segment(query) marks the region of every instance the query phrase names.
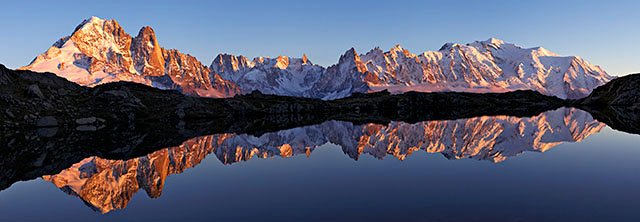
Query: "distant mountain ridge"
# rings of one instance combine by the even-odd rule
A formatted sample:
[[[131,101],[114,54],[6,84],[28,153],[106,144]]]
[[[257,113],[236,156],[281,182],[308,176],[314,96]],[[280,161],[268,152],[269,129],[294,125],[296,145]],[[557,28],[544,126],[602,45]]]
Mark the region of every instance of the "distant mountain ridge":
[[[601,68],[575,56],[563,57],[541,47],[526,49],[494,38],[465,44],[446,43],[437,51],[427,51],[420,54],[414,54],[398,45],[385,52],[377,47],[364,54],[359,54],[352,48],[346,51],[335,65],[326,68],[312,63],[304,54],[301,59],[281,55],[275,58],[259,57],[252,59],[239,55],[219,54],[207,68],[194,57],[175,50],[167,50],[160,46],[153,30],[149,27],[143,27],[135,38],[124,31],[116,21],[93,17],[82,22],[70,36],[62,38],[44,53],[38,56],[28,65],[22,68],[42,72],[51,72],[77,83],[90,86],[113,81],[133,81],[164,89],[176,89],[186,94],[211,97],[227,97],[256,90],[269,94],[328,99],[342,98],[357,92],[368,92],[387,89],[393,92],[426,91],[499,92],[528,89],[565,99],[575,99],[585,97],[595,88],[613,79]]]

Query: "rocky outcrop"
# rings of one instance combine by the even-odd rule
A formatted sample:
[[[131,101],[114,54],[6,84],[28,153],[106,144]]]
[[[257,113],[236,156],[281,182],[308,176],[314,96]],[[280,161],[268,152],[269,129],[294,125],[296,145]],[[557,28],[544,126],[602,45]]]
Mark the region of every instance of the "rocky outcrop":
[[[327,99],[331,99],[342,98],[353,93],[364,93],[369,91],[369,88],[365,81],[367,73],[366,67],[353,47],[341,56],[337,64],[329,67],[319,80],[314,84],[313,89],[309,94],[313,97],[317,97]]]
[[[131,49],[135,68],[138,73],[144,76],[161,76],[165,74],[164,67],[165,62],[164,59],[163,50],[159,44],[154,31],[151,27],[146,26],[141,29],[136,37],[132,40]]]
[[[603,122],[615,129],[640,135],[640,74],[632,74],[625,76],[619,77],[602,86],[595,89],[588,97],[574,101],[574,105],[588,111],[594,115],[598,120]]]
[[[35,74],[29,71],[16,71],[8,69],[0,64],[0,99],[0,104],[3,108],[3,113],[0,113],[0,129],[17,128],[24,126],[56,126],[64,122],[71,121],[79,112],[86,111],[83,107],[76,107],[75,105],[81,102],[76,99],[89,95],[87,89],[50,73]]]
[[[611,81],[604,85],[597,88],[587,97],[578,101],[580,104],[591,105],[599,105],[620,106],[635,107],[640,109],[640,74],[630,74],[630,75],[619,77]]]
[[[210,70],[199,62],[196,58],[190,55],[181,53],[175,49],[167,50],[162,50],[165,61],[165,70],[166,76],[156,77],[150,77],[156,84],[164,86],[161,88],[175,88],[188,95],[196,95],[208,97],[226,97],[234,95],[239,92],[239,88],[233,83],[225,80],[216,74],[211,74]]]

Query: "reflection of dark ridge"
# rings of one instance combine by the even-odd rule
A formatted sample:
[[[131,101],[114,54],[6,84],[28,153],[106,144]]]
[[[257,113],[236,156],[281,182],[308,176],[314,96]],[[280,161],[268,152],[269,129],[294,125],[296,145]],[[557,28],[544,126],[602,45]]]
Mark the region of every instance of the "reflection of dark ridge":
[[[585,106],[586,107],[580,107],[590,113],[593,117],[599,121],[604,123],[613,129],[629,133],[636,134],[640,134],[640,109],[632,107],[624,106],[612,106],[597,108]]]
[[[630,133],[640,134],[640,74],[632,74],[617,78],[597,88],[587,97],[573,102],[573,105],[581,109],[586,110],[592,114],[597,119],[605,123],[614,129]]]

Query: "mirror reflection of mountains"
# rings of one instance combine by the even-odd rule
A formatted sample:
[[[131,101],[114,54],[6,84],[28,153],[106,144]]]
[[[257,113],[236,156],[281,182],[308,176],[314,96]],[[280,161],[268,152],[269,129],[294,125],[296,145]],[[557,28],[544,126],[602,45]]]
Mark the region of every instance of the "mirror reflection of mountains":
[[[415,123],[393,122],[386,125],[376,124],[355,125],[349,122],[329,121],[319,124],[278,131],[257,136],[242,134],[218,134],[193,138],[176,147],[166,148],[138,158],[127,160],[109,160],[96,157],[89,157],[56,175],[44,176],[45,180],[50,181],[62,190],[81,199],[94,210],[106,213],[116,209],[123,209],[138,190],[142,189],[152,198],[160,197],[167,175],[177,174],[197,165],[210,154],[214,154],[223,164],[231,164],[256,158],[268,158],[276,156],[289,157],[300,154],[310,156],[314,150],[322,145],[329,143],[338,145],[346,155],[355,160],[366,154],[381,159],[390,155],[402,161],[421,149],[429,153],[439,153],[449,159],[466,159],[484,160],[497,163],[527,151],[543,152],[564,142],[577,142],[601,130],[605,125],[593,119],[589,113],[577,109],[563,108],[557,110],[545,112],[537,116],[526,118],[503,116],[481,117],[455,120],[429,121]]]

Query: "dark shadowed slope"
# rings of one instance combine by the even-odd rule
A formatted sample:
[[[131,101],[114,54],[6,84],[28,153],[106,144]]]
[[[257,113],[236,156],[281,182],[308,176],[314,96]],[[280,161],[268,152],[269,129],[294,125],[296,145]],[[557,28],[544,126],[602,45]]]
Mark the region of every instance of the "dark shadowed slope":
[[[578,107],[589,111],[594,117],[615,129],[636,134],[640,134],[640,74],[633,74],[621,77],[613,80],[606,84],[595,89],[592,94],[587,97],[580,100],[576,101]]]

